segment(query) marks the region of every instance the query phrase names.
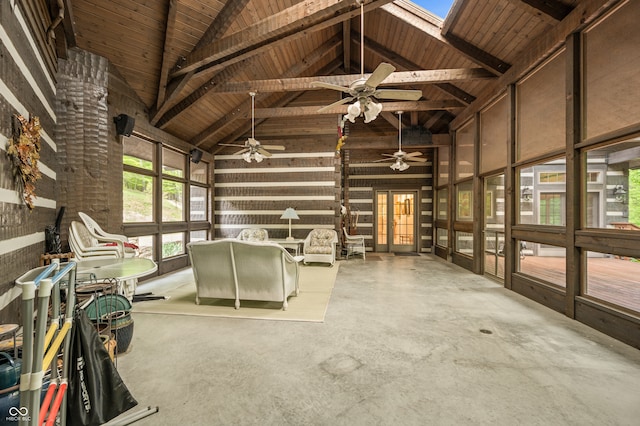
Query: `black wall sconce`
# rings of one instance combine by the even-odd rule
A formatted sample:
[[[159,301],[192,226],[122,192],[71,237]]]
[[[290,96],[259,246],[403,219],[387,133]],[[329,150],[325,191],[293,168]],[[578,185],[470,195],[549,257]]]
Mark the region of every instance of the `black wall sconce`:
[[[613,195],[614,195],[616,201],[620,202],[624,202],[626,198],[627,192],[624,187],[623,185],[616,185],[613,191]]]
[[[190,153],[191,161],[196,164],[200,162],[203,154],[203,151],[200,150],[196,148],[195,148],[190,151]]]
[[[533,192],[531,188],[527,186],[526,186],[522,188],[521,195],[521,200],[526,202],[530,202],[532,200]]]

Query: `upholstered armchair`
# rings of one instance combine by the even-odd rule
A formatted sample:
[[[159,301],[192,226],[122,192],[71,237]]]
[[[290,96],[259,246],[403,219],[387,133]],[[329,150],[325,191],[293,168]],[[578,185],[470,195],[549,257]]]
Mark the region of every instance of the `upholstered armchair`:
[[[346,250],[346,256],[348,260],[349,256],[357,253],[361,253],[364,261],[366,255],[366,251],[364,239],[364,236],[360,235],[349,235],[345,227],[343,227],[344,238],[344,242]]]
[[[247,228],[242,230],[237,237],[238,240],[244,241],[259,242],[268,241],[268,233],[266,229]]]
[[[332,229],[313,229],[305,239],[303,248],[304,260],[304,264],[315,262],[334,264],[336,256],[336,246],[338,242],[338,237],[336,231]]]

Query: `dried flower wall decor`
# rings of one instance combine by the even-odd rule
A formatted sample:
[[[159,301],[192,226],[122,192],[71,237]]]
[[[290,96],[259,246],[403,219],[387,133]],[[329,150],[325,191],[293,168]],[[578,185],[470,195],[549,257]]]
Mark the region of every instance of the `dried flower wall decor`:
[[[8,141],[7,151],[12,163],[14,176],[16,180],[17,189],[22,195],[23,200],[30,210],[34,209],[35,185],[36,181],[42,177],[38,167],[38,163],[40,156],[40,131],[41,127],[38,117],[30,117],[28,121],[23,115],[15,115],[12,138]]]

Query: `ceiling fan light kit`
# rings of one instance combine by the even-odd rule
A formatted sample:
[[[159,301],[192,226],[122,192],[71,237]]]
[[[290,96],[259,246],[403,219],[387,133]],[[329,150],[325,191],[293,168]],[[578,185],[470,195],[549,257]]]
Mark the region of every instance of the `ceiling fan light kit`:
[[[227,144],[221,143],[222,146],[231,146],[242,147],[242,149],[233,155],[240,155],[243,160],[250,163],[254,160],[258,163],[262,162],[265,157],[270,157],[273,155],[266,149],[284,151],[286,147],[279,145],[262,145],[259,141],[255,139],[255,92],[250,92],[251,100],[251,136],[246,140],[244,145],[232,144]]]
[[[357,100],[353,104],[349,105],[347,114],[343,116],[343,121],[348,120],[354,124],[357,117],[363,115],[365,124],[375,120],[382,110],[382,105],[373,99],[405,100],[416,101],[422,97],[422,90],[377,89],[379,85],[397,69],[392,64],[381,62],[369,77],[365,79],[364,68],[364,0],[357,0],[360,5],[361,27],[360,33],[361,37],[360,48],[361,76],[348,87],[322,82],[312,82],[311,86],[340,91],[349,94],[349,96],[320,109],[319,112]]]

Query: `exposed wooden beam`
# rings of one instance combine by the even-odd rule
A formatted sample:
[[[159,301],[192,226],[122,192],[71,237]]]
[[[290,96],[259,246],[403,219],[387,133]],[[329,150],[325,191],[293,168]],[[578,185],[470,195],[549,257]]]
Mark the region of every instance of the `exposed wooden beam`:
[[[390,4],[385,5],[381,9],[391,14],[402,21],[406,24],[420,30],[442,44],[455,49],[472,61],[490,70],[497,75],[503,74],[511,65],[454,35],[449,32],[443,33],[441,21],[431,15],[422,12],[404,2],[395,2]]]
[[[446,112],[443,110],[441,110],[436,112],[425,122],[424,127],[428,129],[432,127],[443,117]]]
[[[170,67],[166,60],[166,53],[169,37],[165,36],[165,53],[163,53],[163,62],[160,74],[160,81],[155,110],[150,113],[150,121],[152,125],[156,125],[161,116],[168,110],[170,104],[186,85],[193,76],[194,72],[187,73],[179,78],[174,80],[167,84],[171,70],[184,60],[183,56],[176,64]],[[227,1],[223,8],[205,32],[194,48],[195,49],[199,48],[222,36],[234,21],[236,17],[246,5],[249,0],[237,0],[233,1]],[[171,0],[167,26],[175,20],[175,0]]]
[[[284,107],[274,108],[255,108],[255,118],[262,118],[287,117],[318,115],[323,115],[346,114],[348,105],[340,105],[319,112],[318,110],[326,106],[324,105],[314,105],[310,106]],[[397,111],[421,111],[444,110],[453,110],[465,107],[459,101],[450,99],[451,100],[420,101],[408,101],[386,102],[381,103],[383,112],[387,112],[393,115]],[[251,118],[251,111],[238,112],[229,117],[228,120],[234,120],[238,119],[247,120]],[[397,116],[394,119],[397,127]]]
[[[236,123],[234,115],[251,113],[251,101],[245,101],[229,114],[226,115],[201,132],[191,140],[192,145],[200,146],[211,139],[218,138],[217,143],[223,143],[230,140],[233,141],[237,137],[236,133],[228,134],[228,128],[232,126]],[[277,105],[279,106],[286,105],[279,102],[283,99],[292,100],[299,96],[300,92],[293,92],[285,97],[274,96],[273,99],[275,99],[271,105]],[[327,72],[330,72],[338,68],[343,62],[336,59],[323,70]],[[227,135],[225,139],[220,140],[220,135]],[[241,134],[246,133],[246,128],[239,133]],[[250,124],[246,125],[250,128]]]
[[[572,8],[563,4],[556,0],[509,0],[514,4],[531,14],[537,16],[546,21],[554,24],[563,19],[571,12]]]
[[[408,70],[417,70],[422,68],[421,66],[411,61],[371,39],[365,37],[364,43],[366,49],[371,51],[382,57],[385,60],[395,65]],[[444,92],[457,98],[468,105],[475,99],[475,97],[454,85],[450,83],[435,83],[434,86]],[[360,41],[356,41],[356,45],[360,45]],[[359,38],[354,35],[354,41]]]
[[[232,83],[227,81],[236,74],[236,70],[243,64],[233,64],[216,76],[215,80],[211,80],[201,86],[170,109],[166,113],[156,124],[161,127],[165,126],[172,120],[192,106],[196,104],[202,97],[210,93],[225,93],[218,88],[229,85],[245,85],[235,91],[226,93],[245,93],[254,92],[261,93],[270,91],[259,88],[246,88],[246,84],[242,83]],[[331,53],[340,45],[340,37],[336,35],[321,45],[321,46],[284,73],[282,77],[289,77],[299,75],[303,73],[310,67],[314,65]]]
[[[314,82],[324,82],[347,87],[356,80],[361,78],[360,74],[322,76],[257,80],[242,82],[229,82],[210,88],[210,93],[242,93],[252,91],[263,93],[268,92],[299,91],[304,90],[318,90],[323,89],[310,86]],[[428,84],[432,83],[491,79],[496,78],[493,74],[482,68],[474,68],[470,69],[452,69],[405,71],[394,72],[378,86],[394,86]],[[364,78],[368,78],[371,73],[366,73]]]
[[[170,48],[174,43],[176,25],[177,7],[177,0],[169,0],[169,9],[168,9],[164,35],[165,36],[163,49],[161,69],[159,75],[159,81],[158,92],[156,98],[156,107],[159,108],[164,101],[166,93],[166,89],[168,78],[168,74],[169,70],[173,64],[170,63],[169,54]]]
[[[351,69],[351,19],[343,21],[342,26],[342,34],[343,42],[342,40],[343,48],[343,68],[346,73],[349,73]]]
[[[450,44],[456,48],[460,52],[473,59],[476,63],[480,64],[493,72],[497,75],[501,75],[509,69],[511,65],[483,50],[463,39],[449,32],[446,37]]]
[[[186,57],[184,63],[178,69],[174,69],[172,78],[195,70],[200,71],[207,68],[224,66],[260,52],[264,49],[270,49],[277,45],[290,42],[299,38],[307,37],[309,33],[318,31],[340,23],[359,14],[359,6],[354,0],[319,0],[312,2],[301,2],[261,21],[250,27],[215,41],[192,52]],[[365,11],[372,10],[393,0],[372,0],[365,5]]]

